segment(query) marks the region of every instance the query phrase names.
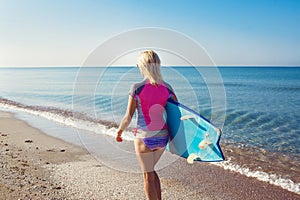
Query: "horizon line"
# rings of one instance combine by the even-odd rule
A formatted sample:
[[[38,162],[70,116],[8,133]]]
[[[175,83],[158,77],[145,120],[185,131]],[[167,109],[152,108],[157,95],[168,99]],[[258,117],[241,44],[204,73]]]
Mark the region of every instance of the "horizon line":
[[[135,65],[120,65],[102,66],[89,66],[71,65],[61,65],[63,66],[55,65],[46,65],[40,66],[34,65],[36,66],[0,66],[0,68],[61,68],[69,68],[88,67],[92,67],[90,68],[97,67],[135,67]],[[190,65],[162,65],[162,67],[300,67],[300,65],[200,65],[196,66]]]

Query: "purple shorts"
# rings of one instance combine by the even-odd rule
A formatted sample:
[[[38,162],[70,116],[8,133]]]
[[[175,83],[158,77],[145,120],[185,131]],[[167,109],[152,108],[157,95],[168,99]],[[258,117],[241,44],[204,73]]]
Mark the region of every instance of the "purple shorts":
[[[169,136],[167,135],[163,136],[156,136],[144,138],[142,139],[145,144],[149,149],[154,150],[160,148],[164,148],[167,144],[169,140]]]
[[[134,129],[134,134],[136,138],[141,138],[142,140],[149,149],[153,150],[161,148],[164,148],[167,144],[169,140],[169,136],[168,131],[167,129],[156,131],[147,131],[138,129]]]

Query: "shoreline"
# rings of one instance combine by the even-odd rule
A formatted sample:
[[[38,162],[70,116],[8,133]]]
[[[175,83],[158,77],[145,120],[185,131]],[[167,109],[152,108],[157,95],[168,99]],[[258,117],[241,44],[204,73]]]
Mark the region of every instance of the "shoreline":
[[[41,198],[52,199],[145,199],[143,188],[142,174],[120,172],[109,168],[97,160],[88,152],[85,149],[66,142],[48,135],[37,129],[32,127],[25,122],[15,118],[13,114],[0,111],[0,139],[2,161],[1,176],[0,199],[36,199]],[[207,163],[196,163],[192,165],[188,165],[183,159],[179,159],[171,165],[158,171],[161,180],[162,188],[162,195],[163,199],[191,199],[195,198],[210,199],[299,199],[300,196],[276,186],[223,169],[220,167],[211,165]]]
[[[8,112],[16,112],[18,118],[27,122],[32,126],[37,127],[50,135],[80,146],[84,146],[90,152],[97,152],[99,157],[106,156],[103,161],[109,166],[113,163],[106,163],[113,160],[105,158],[113,157],[121,152],[119,147],[124,145],[115,143],[114,137],[116,125],[112,122],[93,119],[81,113],[75,113],[75,117],[69,117],[73,114],[70,111],[58,108],[54,108],[34,106],[30,106],[6,99],[0,98],[1,103],[3,107],[8,109]],[[300,158],[283,152],[274,151],[270,151],[266,149],[241,143],[231,142],[221,139],[221,146],[226,155],[226,160],[231,160],[222,167],[248,176],[255,177],[259,179],[281,187],[295,193],[300,194],[300,178],[298,175],[300,172],[299,163],[300,165]],[[124,134],[124,139],[129,141],[127,147],[121,150],[130,152],[132,155],[123,155],[126,163],[127,156],[131,156],[131,160],[130,164],[136,160],[134,151],[130,142],[133,138],[131,132],[129,131]],[[120,171],[123,171],[124,164],[118,160],[113,164],[122,163]],[[99,142],[107,140],[111,145]],[[137,162],[134,169],[140,170]],[[106,149],[99,149],[98,146],[104,146]],[[112,149],[116,150],[115,152],[109,151]],[[130,166],[129,172],[131,172],[132,166]],[[75,133],[71,136],[70,132]]]

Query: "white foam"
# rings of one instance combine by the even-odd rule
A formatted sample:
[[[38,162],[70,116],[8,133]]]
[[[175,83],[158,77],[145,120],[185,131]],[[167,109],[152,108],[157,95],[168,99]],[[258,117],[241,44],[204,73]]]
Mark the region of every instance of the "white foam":
[[[75,118],[71,116],[70,117],[55,113],[44,111],[29,109],[7,104],[0,103],[0,106],[5,109],[16,111],[19,111],[27,113],[47,119],[52,121],[57,122],[70,127],[87,131],[93,132],[97,134],[103,134],[108,135],[114,137],[116,136],[117,130],[116,128],[107,128],[106,126],[99,123],[93,122],[87,120]],[[127,131],[125,131],[122,136],[123,140],[133,141],[134,139],[133,134]]]
[[[300,183],[294,183],[292,180],[283,178],[275,174],[270,174],[266,172],[260,171],[255,171],[249,169],[249,168],[238,166],[240,165],[234,164],[229,160],[227,161],[219,162],[215,163],[211,163],[211,164],[219,166],[227,170],[234,171],[232,172],[237,172],[248,177],[252,177],[257,179],[280,187],[289,191],[293,192],[297,194],[300,194]]]

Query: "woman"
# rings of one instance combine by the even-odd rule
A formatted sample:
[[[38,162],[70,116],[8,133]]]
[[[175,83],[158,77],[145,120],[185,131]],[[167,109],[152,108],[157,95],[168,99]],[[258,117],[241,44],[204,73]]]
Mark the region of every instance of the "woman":
[[[170,85],[163,81],[160,70],[160,60],[157,54],[153,50],[142,52],[138,60],[137,68],[138,67],[142,75],[145,79],[139,83],[133,84],[129,93],[129,99],[126,113],[122,120],[118,130],[116,139],[118,142],[122,142],[122,137],[121,137],[123,130],[127,128],[130,123],[136,109],[138,113],[137,126],[134,132],[135,138],[134,145],[137,158],[143,172],[145,193],[148,199],[161,199],[161,192],[160,181],[158,176],[154,169],[155,166],[164,151],[169,140],[168,127],[163,117],[164,109],[168,99],[171,98],[177,101],[177,99]]]

